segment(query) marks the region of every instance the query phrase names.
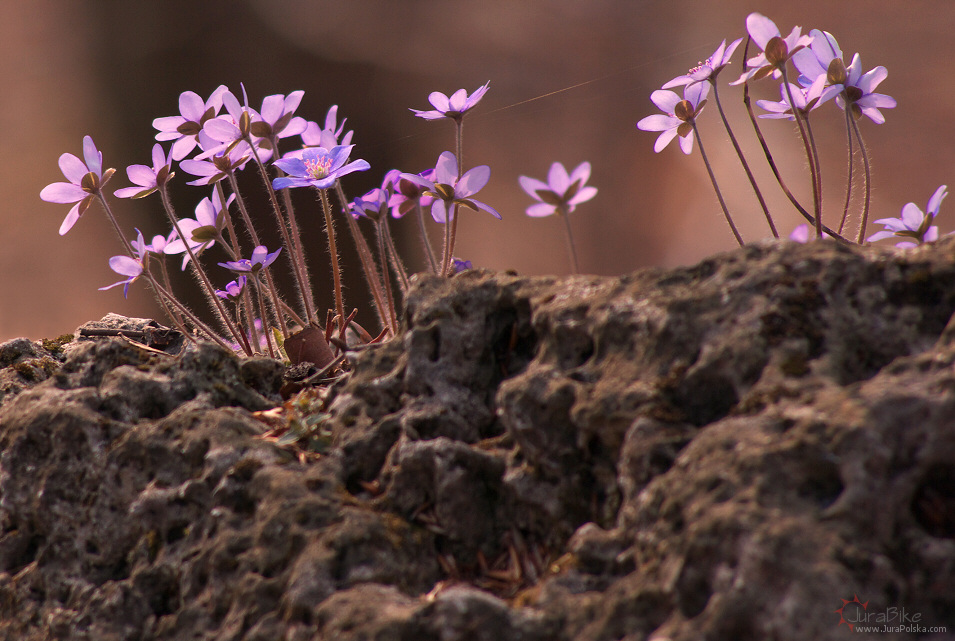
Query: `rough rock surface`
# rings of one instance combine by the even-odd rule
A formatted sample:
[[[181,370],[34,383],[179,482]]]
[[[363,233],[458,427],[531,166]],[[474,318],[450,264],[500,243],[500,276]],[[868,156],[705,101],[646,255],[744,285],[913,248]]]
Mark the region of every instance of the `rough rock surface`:
[[[843,639],[862,617],[875,625],[918,625],[879,638],[932,637],[932,626],[955,630],[955,327],[955,240],[933,246],[905,253],[824,243],[752,245],[684,269],[643,271],[622,277],[529,278],[472,270],[447,281],[419,277],[407,303],[400,338],[356,354],[351,373],[316,398],[326,445],[317,457],[262,437],[277,414],[283,367],[266,359],[239,359],[209,344],[169,357],[114,338],[41,346],[19,338],[0,347],[0,639],[419,640],[556,640]]]

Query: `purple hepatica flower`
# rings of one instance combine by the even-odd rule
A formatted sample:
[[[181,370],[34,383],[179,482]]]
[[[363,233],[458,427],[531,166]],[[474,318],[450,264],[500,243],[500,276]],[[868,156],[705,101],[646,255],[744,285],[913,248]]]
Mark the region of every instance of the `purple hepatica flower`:
[[[155,235],[150,243],[140,247],[141,236],[135,240],[131,241],[131,245],[138,254],[142,254],[146,252],[157,254],[162,254],[166,253],[166,247],[177,239],[179,234],[173,229],[168,236]]]
[[[502,216],[488,204],[470,198],[486,185],[490,176],[490,168],[485,165],[472,168],[459,177],[457,170],[457,159],[453,153],[446,151],[441,154],[435,168],[433,181],[420,175],[403,173],[399,177],[424,187],[426,193],[434,197],[431,209],[432,218],[439,223],[446,223],[449,217],[448,212],[453,204],[460,205],[476,211],[481,208],[500,220]]]
[[[780,78],[786,63],[796,53],[812,43],[812,37],[808,35],[802,36],[800,27],[794,27],[789,36],[783,38],[776,24],[770,19],[758,13],[753,12],[748,16],[746,21],[748,34],[763,52],[747,61],[748,70],[743,73],[737,80],[729,84],[737,85],[751,79],[760,79],[768,75],[772,74],[774,78]]]
[[[243,141],[228,151],[224,148],[220,149],[218,153],[211,154],[211,158],[186,160],[180,162],[179,167],[186,172],[199,177],[198,179],[188,182],[189,185],[212,185],[231,173],[243,168],[250,158],[250,147]],[[200,138],[205,138],[204,134],[200,134]]]
[[[425,194],[426,188],[419,184],[402,178],[402,173],[397,169],[388,171],[383,181],[382,188],[391,192],[389,204],[393,218],[400,218],[413,209],[417,203],[424,207],[431,206],[435,197]],[[431,168],[417,174],[426,181],[433,182],[435,169]]]
[[[654,146],[654,151],[658,153],[664,149],[675,136],[680,135],[679,146],[685,155],[692,152],[693,136],[693,123],[704,107],[709,89],[709,83],[695,83],[684,88],[684,99],[681,100],[677,93],[667,90],[656,90],[651,95],[651,101],[665,113],[647,116],[637,123],[637,128],[646,131],[657,131],[661,132]]]
[[[253,251],[250,259],[244,259],[219,263],[217,264],[239,274],[250,274],[254,276],[260,271],[270,265],[275,261],[282,249],[280,246],[276,251],[269,253],[265,246],[259,245]]]
[[[417,116],[429,120],[435,120],[447,117],[455,120],[459,120],[478,103],[489,88],[489,82],[475,90],[469,97],[465,89],[460,89],[449,97],[439,92],[432,92],[429,96],[429,102],[436,108],[432,110],[423,110],[409,109]]]
[[[153,122],[153,127],[160,131],[156,135],[156,140],[161,141],[174,140],[171,150],[171,157],[175,160],[180,160],[189,154],[198,143],[198,135],[206,121],[215,117],[222,106],[222,95],[229,90],[225,85],[220,85],[205,103],[199,95],[191,91],[182,92],[179,99],[180,116],[175,116],[156,118]]]
[[[247,282],[247,277],[241,274],[237,279],[226,284],[225,288],[222,290],[215,290],[215,294],[220,298],[230,300],[237,300],[241,294]]]
[[[170,158],[164,153],[161,145],[157,143],[153,146],[152,153],[153,166],[133,165],[127,167],[127,177],[138,187],[128,187],[115,190],[114,195],[119,198],[142,198],[151,194],[166,183],[174,174],[170,169]]]
[[[70,153],[63,153],[59,159],[59,167],[69,182],[59,182],[48,185],[40,191],[40,198],[47,202],[64,204],[75,203],[61,225],[59,231],[60,236],[66,234],[92,203],[95,197],[100,196],[102,188],[114,173],[115,169],[107,169],[104,175],[102,168],[102,153],[98,151],[90,136],[85,136],[83,142],[83,151],[85,162]]]
[[[472,261],[468,260],[463,260],[452,256],[452,269],[455,274],[459,273],[464,271],[473,269]]]
[[[796,104],[796,108],[805,119],[809,113],[821,104],[820,96],[823,91],[825,83],[825,76],[821,76],[808,88],[804,88],[792,83],[788,84]],[[783,119],[794,120],[795,116],[784,84],[780,85],[781,100],[777,102],[766,100],[757,100],[755,104],[769,113],[760,115],[759,118],[774,119]]]
[[[727,46],[725,39],[710,58],[685,74],[674,79],[663,85],[662,89],[669,89],[679,86],[688,85],[704,81],[715,82],[718,75],[726,66],[730,64],[730,60],[743,38],[739,38]]]
[[[343,135],[346,119],[342,120],[341,124],[337,124],[337,105],[333,105],[327,112],[324,128],[319,127],[318,123],[309,121],[301,136],[303,144],[307,147],[322,147],[328,149],[341,145],[346,146],[350,144],[354,131],[349,131]]]
[[[561,163],[555,161],[549,170],[547,183],[524,176],[519,176],[519,182],[525,192],[540,202],[529,206],[526,211],[528,216],[537,217],[549,216],[558,211],[569,213],[575,210],[576,205],[591,199],[597,194],[597,188],[590,186],[584,186],[591,173],[591,166],[589,162],[582,163],[569,174]]]
[[[279,94],[268,96],[263,100],[262,109],[259,114],[262,120],[251,123],[251,132],[253,136],[268,139],[279,139],[301,134],[305,131],[307,124],[304,118],[294,116],[294,112],[298,108],[305,91],[298,90],[292,92],[286,96]]]
[[[923,213],[915,203],[907,203],[903,208],[899,218],[876,219],[875,223],[884,225],[885,229],[870,236],[867,241],[872,242],[888,238],[898,237],[908,239],[895,244],[898,248],[911,248],[924,243],[933,242],[938,239],[938,227],[932,224],[938,214],[941,203],[947,195],[947,185],[942,185],[934,192],[927,205],[927,212]]]
[[[206,121],[203,127],[203,132],[210,139],[220,144],[203,148],[207,149],[196,158],[200,160],[207,157],[220,154],[225,150],[230,150],[244,142],[251,142],[259,152],[259,157],[263,162],[272,156],[272,150],[270,145],[260,146],[261,139],[252,133],[252,125],[262,120],[261,114],[248,107],[248,99],[243,84],[242,88],[244,104],[240,104],[235,95],[228,91],[223,94],[222,101],[227,113]]]
[[[840,59],[835,59],[830,67],[828,75],[829,89],[837,89],[836,102],[842,109],[848,108],[852,116],[857,120],[865,115],[878,125],[886,121],[879,108],[894,108],[898,103],[888,95],[873,92],[875,88],[887,77],[887,69],[883,66],[876,67],[864,74],[861,73],[861,57],[856,53],[847,69]]]
[[[188,240],[189,247],[196,255],[215,244],[216,240],[221,239],[221,232],[226,222],[226,217],[219,214],[235,200],[235,194],[231,194],[228,198],[225,207],[223,207],[217,190],[213,188],[212,197],[203,198],[195,208],[196,219],[183,219],[179,221],[179,227]],[[186,250],[186,244],[181,238],[170,241],[165,249],[166,254],[184,254],[182,267],[184,271],[190,260],[189,254]]]
[[[387,190],[380,188],[374,188],[364,195],[354,200],[349,207],[355,217],[365,216],[377,222],[384,215],[388,212],[389,206],[389,194]]]
[[[275,178],[272,183],[275,190],[291,187],[306,187],[311,186],[317,189],[326,189],[333,186],[336,180],[349,173],[367,170],[371,166],[363,159],[347,162],[351,151],[354,145],[336,146],[329,150],[324,148],[309,148],[303,151],[301,158],[285,158],[275,161],[275,165],[290,175]]]
[[[145,243],[142,233],[137,229],[137,239],[132,244],[137,255],[135,258],[125,255],[112,256],[109,260],[109,266],[117,273],[128,278],[98,289],[102,291],[110,289],[119,285],[124,285],[124,298],[128,298],[128,293],[129,285],[140,277],[144,271],[144,262],[147,255],[148,247]]]

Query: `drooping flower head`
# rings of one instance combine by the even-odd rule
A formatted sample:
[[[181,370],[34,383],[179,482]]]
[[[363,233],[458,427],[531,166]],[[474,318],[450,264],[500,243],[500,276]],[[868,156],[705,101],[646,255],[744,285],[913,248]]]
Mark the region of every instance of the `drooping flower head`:
[[[127,175],[130,181],[138,186],[122,188],[115,191],[114,195],[119,198],[132,198],[137,199],[150,195],[175,175],[171,170],[171,158],[165,154],[160,144],[156,143],[152,150],[152,167],[144,165],[132,165],[127,167]]]
[[[189,159],[181,161],[179,166],[184,172],[200,177],[195,180],[188,182],[189,185],[212,185],[221,180],[231,173],[241,170],[251,158],[251,151],[247,143],[241,141],[233,147],[220,146],[219,151],[208,156],[204,153],[199,156],[207,156],[202,159]],[[199,138],[205,138],[204,134],[200,133]]]
[[[230,270],[235,273],[257,275],[259,271],[267,267],[273,263],[281,252],[282,248],[280,247],[270,254],[265,246],[259,245],[253,251],[250,259],[242,259],[235,261],[222,262],[217,264]]]
[[[112,270],[127,278],[110,285],[99,288],[101,291],[110,289],[119,285],[124,285],[124,298],[128,297],[129,285],[138,279],[143,273],[145,269],[145,261],[148,254],[148,247],[145,242],[142,234],[137,228],[137,240],[131,243],[137,256],[119,255],[109,258],[109,264]]]
[[[236,280],[231,281],[225,285],[224,289],[220,290],[215,290],[215,294],[220,298],[230,300],[236,300],[241,294],[247,282],[247,276],[243,275],[239,275]]]
[[[519,176],[519,183],[526,193],[539,202],[528,207],[526,211],[528,216],[537,217],[549,216],[558,211],[565,213],[573,212],[578,204],[592,199],[598,191],[595,187],[585,185],[591,173],[591,166],[589,162],[584,162],[579,165],[569,174],[561,163],[555,161],[549,170],[547,182],[524,176]]]
[[[377,222],[384,215],[386,215],[389,209],[389,194],[387,190],[379,188],[374,188],[359,198],[355,198],[349,207],[355,217],[364,216],[370,218]]]
[[[288,157],[275,161],[274,165],[285,171],[288,175],[274,179],[272,184],[275,190],[291,187],[306,187],[311,186],[317,189],[328,189],[342,176],[357,171],[364,171],[370,168],[369,162],[359,159],[348,163],[349,156],[354,145],[334,146],[331,150],[319,147],[304,149],[301,158]]]
[[[885,229],[870,236],[867,241],[872,242],[892,237],[906,239],[896,243],[896,247],[903,248],[911,248],[921,244],[935,241],[939,238],[938,227],[933,224],[940,208],[941,203],[947,195],[947,185],[942,185],[934,193],[928,202],[926,213],[922,211],[916,204],[911,202],[904,205],[899,218],[876,219],[875,223],[884,225]]]
[[[417,203],[422,207],[428,207],[433,203],[434,197],[426,194],[426,188],[420,184],[403,178],[399,170],[394,169],[387,172],[382,184],[382,188],[390,192],[389,207],[394,218],[400,218],[413,209]],[[430,167],[417,175],[429,182],[434,182],[434,169]]]
[[[179,220],[178,225],[186,239],[178,238],[169,242],[165,249],[165,253],[171,255],[184,254],[182,267],[183,271],[191,260],[186,248],[186,241],[193,254],[197,255],[215,244],[221,238],[222,231],[226,224],[226,215],[222,214],[236,198],[235,194],[231,194],[223,206],[217,189],[213,188],[211,197],[203,198],[195,208],[196,217],[192,219],[188,218]]]
[[[170,151],[172,159],[177,161],[186,157],[195,147],[199,143],[198,136],[206,121],[216,117],[222,106],[222,97],[229,89],[224,85],[220,85],[205,102],[196,92],[188,91],[181,93],[179,100],[180,115],[156,118],[153,122],[153,127],[157,129],[156,140],[161,141],[174,140]]]
[[[102,188],[113,175],[115,169],[107,169],[104,174],[102,167],[102,153],[98,151],[91,137],[85,136],[83,142],[84,162],[71,153],[63,153],[59,159],[59,167],[69,182],[58,182],[48,185],[41,190],[40,197],[43,201],[62,204],[75,203],[59,228],[59,235],[66,234],[97,197],[101,195]]]
[[[637,128],[646,131],[661,131],[654,146],[654,151],[658,153],[664,149],[674,137],[679,136],[680,147],[684,154],[691,154],[693,144],[693,128],[696,118],[701,112],[706,102],[710,84],[699,82],[685,87],[683,100],[675,92],[663,89],[654,91],[651,95],[651,101],[665,113],[647,116],[637,123]]]
[[[794,27],[790,34],[783,39],[777,26],[772,20],[761,14],[753,12],[746,19],[747,30],[753,41],[758,45],[762,52],[746,62],[748,69],[736,80],[729,84],[736,85],[752,79],[758,80],[771,74],[776,79],[781,77],[786,64],[792,56],[812,42],[812,37],[808,35],[802,35],[800,26]]]
[[[677,77],[663,85],[662,89],[670,89],[678,86],[682,86],[705,81],[715,82],[719,73],[730,63],[732,56],[743,39],[739,38],[727,46],[725,39],[711,56],[706,61],[691,69],[685,74]]]
[[[459,205],[475,211],[481,209],[501,220],[501,215],[492,207],[471,197],[486,185],[490,176],[490,168],[485,165],[477,166],[458,176],[456,156],[452,152],[446,151],[441,154],[435,167],[433,181],[418,174],[401,173],[399,177],[424,187],[424,193],[434,198],[431,208],[431,213],[434,220],[440,223],[446,223],[449,219],[448,212],[453,209],[452,205]]]
[[[423,110],[409,109],[418,117],[429,120],[435,120],[443,118],[449,118],[455,120],[459,120],[480,101],[489,88],[489,82],[475,90],[472,94],[468,95],[465,89],[460,89],[449,97],[441,92],[432,92],[429,96],[429,101],[435,109],[432,110]]]
[[[821,105],[820,97],[825,85],[825,76],[820,76],[810,87],[806,88],[789,82],[789,87],[797,111],[802,115],[804,119],[808,117],[809,113]],[[770,113],[760,114],[759,118],[774,119],[782,119],[795,120],[794,111],[789,99],[785,84],[780,84],[781,100],[777,102],[766,100],[757,100],[756,105]]]

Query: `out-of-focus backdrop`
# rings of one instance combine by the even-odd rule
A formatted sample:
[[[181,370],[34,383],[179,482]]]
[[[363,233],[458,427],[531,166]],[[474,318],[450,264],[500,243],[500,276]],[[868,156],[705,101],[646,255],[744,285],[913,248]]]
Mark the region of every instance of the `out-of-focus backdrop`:
[[[479,197],[503,213],[503,222],[479,212],[462,217],[457,254],[479,266],[531,274],[566,273],[569,269],[560,219],[525,217],[530,201],[517,184],[521,174],[544,178],[553,160],[572,166],[589,159],[598,196],[575,211],[572,222],[583,272],[612,275],[651,265],[676,266],[734,247],[698,153],[685,157],[674,144],[658,155],[652,152],[655,135],[635,129],[637,120],[657,111],[648,98],[652,90],[708,57],[722,40],[743,36],[747,13],[756,10],[772,18],[785,34],[795,25],[833,32],[848,57],[860,51],[865,69],[884,64],[890,73],[878,90],[899,100],[883,126],[861,121],[873,166],[872,218],[896,216],[907,200],[923,205],[939,184],[955,182],[955,3],[942,0],[729,1],[689,0],[351,0],[345,3],[317,0],[165,0],[161,2],[38,0],[29,3],[0,0],[4,18],[0,26],[0,124],[0,339],[54,337],[109,312],[162,318],[143,284],[135,283],[124,301],[121,287],[100,293],[96,288],[119,280],[106,263],[121,248],[99,206],[94,206],[64,238],[56,232],[69,207],[40,201],[42,186],[63,179],[56,164],[62,151],[81,155],[82,136],[90,134],[116,174],[107,190],[127,186],[126,165],[149,162],[154,117],[178,114],[178,94],[187,89],[207,96],[218,84],[247,87],[251,107],[268,94],[306,90],[298,115],[321,122],[333,103],[355,132],[353,156],[368,159],[373,170],[344,180],[351,197],[377,185],[386,169],[420,172],[453,145],[453,125],[414,118],[407,108],[427,109],[430,91],[473,90],[490,79],[491,89],[465,122],[465,165],[490,164],[492,178]],[[768,230],[711,103],[701,120],[701,134],[744,238],[750,241],[768,236]],[[832,103],[812,116],[822,158],[826,222],[839,217],[846,169],[843,113]],[[742,70],[741,50],[721,79],[721,97],[785,235],[801,221],[770,178],[741,105],[738,89],[724,85]],[[789,184],[804,202],[810,201],[805,159],[791,122],[762,121]],[[298,197],[320,301],[332,303],[319,211],[312,199]],[[114,209],[130,232],[137,227],[149,236],[167,230],[154,195],[139,201],[114,200]],[[180,171],[174,195],[180,215],[187,216],[209,189],[183,186],[187,176]],[[350,278],[345,302],[367,309],[369,299],[361,282]],[[943,232],[955,229],[955,205],[947,203],[938,219]],[[775,81],[754,85],[754,97],[779,99]],[[399,235],[411,230],[411,219],[393,225]],[[404,241],[411,256],[418,254],[411,234]]]

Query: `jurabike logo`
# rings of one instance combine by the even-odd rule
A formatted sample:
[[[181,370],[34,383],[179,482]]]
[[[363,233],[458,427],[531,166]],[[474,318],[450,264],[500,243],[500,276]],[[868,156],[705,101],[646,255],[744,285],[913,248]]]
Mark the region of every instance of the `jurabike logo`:
[[[869,601],[861,602],[856,594],[852,600],[841,599],[843,605],[834,612],[840,615],[839,626],[846,624],[850,630],[855,631],[856,626],[860,624],[867,625],[915,627],[920,627],[922,613],[912,613],[904,608],[890,607],[880,611],[873,610],[869,611],[867,607]]]

